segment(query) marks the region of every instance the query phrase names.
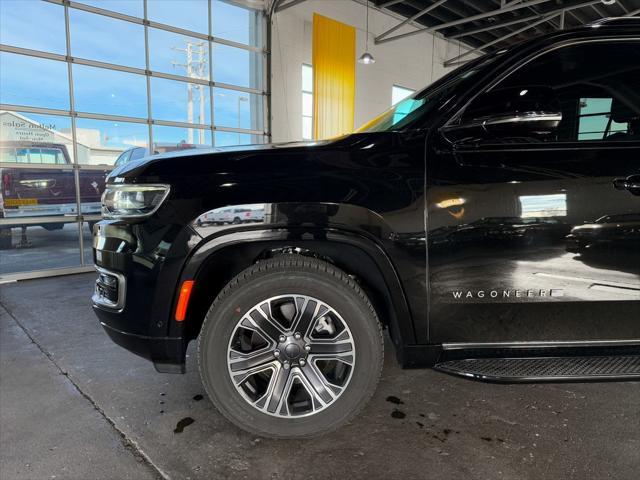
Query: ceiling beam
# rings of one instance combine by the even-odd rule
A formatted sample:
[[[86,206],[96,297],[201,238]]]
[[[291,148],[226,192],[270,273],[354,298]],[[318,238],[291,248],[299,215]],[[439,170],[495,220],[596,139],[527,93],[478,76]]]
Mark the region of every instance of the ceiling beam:
[[[436,2],[421,10],[415,14],[409,17],[393,27],[382,33],[375,38],[376,44],[380,40],[386,37],[400,28],[409,23],[416,20],[432,10],[445,3],[448,0],[437,0]]]
[[[307,0],[291,0],[287,3],[281,3],[283,2],[278,3],[278,4],[275,9],[276,12],[280,12],[294,6],[302,3]]]
[[[504,36],[494,40],[474,49],[468,51],[458,56],[444,62],[445,67],[451,66],[452,64],[457,63],[463,58],[471,54],[485,49],[491,46],[523,32],[540,24],[548,21],[550,17],[559,15],[559,13],[548,15],[541,18],[537,21],[527,25]]]
[[[420,29],[416,31],[385,38],[375,41],[376,44],[383,43],[415,34],[428,30],[433,32],[454,26],[498,15],[516,10],[533,6],[548,2],[549,0],[527,0],[514,4],[510,4],[505,7],[482,13],[468,17],[455,20],[424,29]]]
[[[601,2],[601,0],[593,0],[578,4],[560,8],[525,17],[518,18],[504,22],[492,24],[487,26],[461,32],[448,36],[449,39],[456,39],[475,34],[505,27],[521,23],[535,20],[539,18],[543,15],[549,15],[555,13],[561,13],[563,12],[568,13],[581,23],[588,23],[583,20],[579,19],[573,15],[573,10],[575,10]]]
[[[376,6],[379,8],[387,8],[403,1],[405,0],[389,0],[387,1],[382,3]]]

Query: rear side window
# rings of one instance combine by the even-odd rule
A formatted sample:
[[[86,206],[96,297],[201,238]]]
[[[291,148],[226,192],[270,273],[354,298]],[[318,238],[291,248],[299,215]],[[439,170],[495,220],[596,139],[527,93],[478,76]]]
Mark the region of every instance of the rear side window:
[[[559,100],[563,115],[555,140],[568,142],[609,141],[640,141],[640,41],[608,41],[583,43],[559,48],[536,58],[509,76],[495,88],[526,88],[534,86],[550,87]]]
[[[17,163],[46,164],[64,164],[66,163],[64,155],[60,149],[54,148],[18,148],[6,147],[1,149],[1,156],[0,161],[4,162]]]

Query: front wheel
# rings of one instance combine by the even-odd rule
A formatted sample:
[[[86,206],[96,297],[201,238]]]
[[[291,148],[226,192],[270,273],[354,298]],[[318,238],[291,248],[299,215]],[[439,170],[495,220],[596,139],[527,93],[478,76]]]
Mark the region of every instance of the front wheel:
[[[198,343],[198,358],[202,380],[209,397],[223,415],[244,430],[260,435],[280,438],[293,437],[311,437],[336,429],[354,417],[373,395],[381,373],[383,357],[383,345],[380,323],[370,301],[355,281],[333,265],[316,259],[292,256],[282,256],[255,264],[235,277],[217,297],[206,316]]]

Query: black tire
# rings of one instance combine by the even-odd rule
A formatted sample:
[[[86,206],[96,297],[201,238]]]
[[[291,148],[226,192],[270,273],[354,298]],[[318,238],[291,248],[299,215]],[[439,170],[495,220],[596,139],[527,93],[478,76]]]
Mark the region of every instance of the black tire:
[[[239,217],[235,217],[232,222],[232,224],[241,224],[242,222],[240,218]]]
[[[198,341],[198,363],[204,387],[213,403],[225,417],[242,429],[257,435],[278,438],[306,438],[324,434],[337,428],[354,418],[370,399],[376,389],[381,373],[383,361],[383,342],[381,326],[376,313],[368,298],[355,281],[342,271],[329,263],[312,258],[286,255],[260,262],[243,271],[230,282],[217,297],[206,315]],[[268,298],[290,294],[305,295],[316,298],[330,306],[343,318],[353,337],[356,359],[349,382],[340,396],[322,410],[305,417],[279,417],[270,415],[255,408],[236,389],[229,374],[227,360],[229,343],[237,325],[251,308]]]

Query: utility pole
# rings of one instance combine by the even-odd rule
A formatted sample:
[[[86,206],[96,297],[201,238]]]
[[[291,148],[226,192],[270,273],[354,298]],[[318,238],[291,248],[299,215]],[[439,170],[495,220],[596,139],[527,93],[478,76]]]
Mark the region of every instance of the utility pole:
[[[205,42],[187,42],[184,49],[172,47],[173,50],[184,52],[186,55],[186,63],[182,64],[174,61],[171,63],[175,67],[182,67],[186,69],[186,77],[191,78],[207,80],[208,76],[208,51]],[[194,119],[194,90],[198,90],[199,110],[198,124],[205,124],[205,104],[206,90],[208,86],[200,84],[187,83],[187,119],[188,123],[193,123]],[[198,135],[198,144],[205,144],[205,130],[201,129],[197,129]],[[194,129],[189,128],[188,131],[188,143],[194,143]]]

